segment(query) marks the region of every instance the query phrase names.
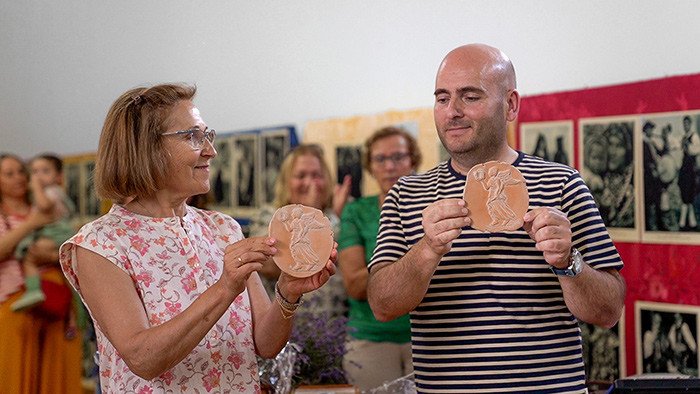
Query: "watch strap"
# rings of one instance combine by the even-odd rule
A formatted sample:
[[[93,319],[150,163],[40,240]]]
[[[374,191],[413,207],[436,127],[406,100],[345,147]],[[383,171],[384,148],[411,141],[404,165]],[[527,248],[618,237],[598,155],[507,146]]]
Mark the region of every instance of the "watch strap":
[[[570,255],[570,263],[568,267],[561,269],[550,265],[550,269],[555,275],[560,276],[574,277],[578,275],[583,269],[583,260],[581,255],[576,248],[572,248]]]

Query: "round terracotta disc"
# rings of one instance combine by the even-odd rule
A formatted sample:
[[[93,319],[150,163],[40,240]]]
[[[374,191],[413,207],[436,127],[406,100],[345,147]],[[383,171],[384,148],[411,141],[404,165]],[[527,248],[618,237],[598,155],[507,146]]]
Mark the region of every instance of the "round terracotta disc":
[[[320,210],[299,204],[292,204],[280,208],[275,212],[269,225],[269,235],[277,240],[275,246],[278,250],[272,259],[281,270],[290,275],[301,278],[308,277],[322,270],[330,257],[334,241],[330,221]]]
[[[472,222],[472,227],[485,232],[491,232],[514,231],[523,226],[523,216],[527,212],[529,204],[529,198],[525,180],[519,170],[511,165],[503,162],[490,161],[472,167],[467,176],[464,195]]]

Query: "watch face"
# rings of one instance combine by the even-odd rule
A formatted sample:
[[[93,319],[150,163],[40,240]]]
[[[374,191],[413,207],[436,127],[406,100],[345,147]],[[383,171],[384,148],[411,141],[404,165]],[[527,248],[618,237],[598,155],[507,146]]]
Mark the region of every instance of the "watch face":
[[[583,264],[584,264],[582,256],[575,248],[573,248],[570,255],[570,263],[568,267],[564,269],[557,269],[552,266],[550,268],[554,274],[561,276],[567,276],[572,277],[578,275],[583,269]]]
[[[581,272],[583,268],[583,260],[581,254],[575,249],[573,249],[572,252],[571,257],[572,255],[572,261],[571,268],[574,274],[577,274]]]

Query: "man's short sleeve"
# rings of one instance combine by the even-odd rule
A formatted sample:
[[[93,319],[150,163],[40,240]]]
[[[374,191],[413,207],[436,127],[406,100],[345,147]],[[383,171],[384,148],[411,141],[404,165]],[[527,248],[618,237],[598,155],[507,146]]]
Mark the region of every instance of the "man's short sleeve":
[[[374,265],[382,263],[393,263],[405,255],[409,248],[404,235],[400,212],[401,212],[399,203],[400,199],[400,194],[402,179],[392,187],[385,200],[381,210],[379,230],[377,238],[377,244],[370,262],[367,267],[371,271]]]

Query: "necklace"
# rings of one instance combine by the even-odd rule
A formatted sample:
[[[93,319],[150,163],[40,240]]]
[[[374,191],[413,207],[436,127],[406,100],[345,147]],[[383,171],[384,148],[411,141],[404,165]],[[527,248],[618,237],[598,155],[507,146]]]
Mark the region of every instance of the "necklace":
[[[134,200],[134,202],[140,206],[144,210],[145,210],[148,215],[154,218],[159,217],[155,215],[150,211],[150,210],[141,203],[139,199]]]
[[[146,211],[146,212],[150,217],[157,218],[170,217],[168,216],[162,216],[153,214],[153,212],[141,203],[139,199],[136,199],[131,202],[135,202],[137,204]],[[178,216],[175,212],[174,208],[172,211],[172,215],[170,216],[174,217]]]

